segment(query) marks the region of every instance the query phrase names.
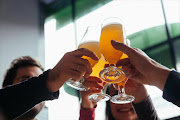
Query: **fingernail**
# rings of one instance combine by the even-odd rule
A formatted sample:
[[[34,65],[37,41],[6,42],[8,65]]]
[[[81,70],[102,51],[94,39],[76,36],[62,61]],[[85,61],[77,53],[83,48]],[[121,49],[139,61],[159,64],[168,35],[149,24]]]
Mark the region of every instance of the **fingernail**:
[[[111,42],[119,43],[116,41],[116,40],[111,40]]]
[[[104,68],[109,67],[109,64],[105,64],[104,67]]]

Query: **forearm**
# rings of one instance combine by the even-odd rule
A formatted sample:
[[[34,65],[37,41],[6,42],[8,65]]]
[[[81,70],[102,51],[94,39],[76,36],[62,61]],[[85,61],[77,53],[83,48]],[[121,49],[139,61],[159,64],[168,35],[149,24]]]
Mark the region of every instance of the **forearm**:
[[[135,104],[132,105],[134,106],[137,116],[138,116],[138,120],[160,120],[154,107],[152,101],[150,97],[147,97],[145,100],[139,103]]]
[[[62,71],[58,69],[57,71],[54,67],[53,69],[49,71],[49,74],[47,79],[46,86],[49,90],[49,91],[54,92],[58,91],[64,84],[66,81],[66,76],[68,75],[60,75],[59,77],[59,73]]]
[[[135,104],[139,103],[143,101],[148,98],[149,95],[148,94],[146,89],[144,85],[140,85],[142,86],[135,92],[136,93],[132,95],[136,98],[135,99],[133,102]]]
[[[89,100],[88,101],[88,96],[84,95],[83,96],[83,92],[81,92],[82,98],[81,104],[80,115],[79,120],[94,120],[95,118],[95,109],[97,105],[97,103],[93,102]]]
[[[180,73],[175,71],[171,71],[167,79],[163,92],[163,98],[169,101],[170,102],[171,102],[176,105],[180,107],[180,92],[179,88],[180,82]]]
[[[79,120],[94,120],[95,118],[95,111],[96,105],[94,108],[90,109],[86,109],[81,106],[80,113],[80,115]]]
[[[86,99],[82,99],[81,106],[86,109],[92,109],[98,104],[95,102],[91,102],[93,101],[88,100],[88,98]]]
[[[41,102],[46,100],[50,100],[58,98],[59,93],[58,92],[54,93],[49,92],[49,91],[46,87],[46,80],[48,76],[48,71],[46,71],[46,72],[39,76],[40,77],[36,77],[30,78],[30,79],[19,84],[9,86],[1,90],[0,91],[0,95],[1,97],[0,102],[0,106],[2,109],[6,117],[7,115],[8,119],[13,119],[21,115],[33,107],[37,104]]]
[[[171,71],[171,70],[159,64],[156,65],[158,66],[153,67],[156,69],[152,69],[153,73],[152,71],[153,74],[150,76],[149,77],[150,80],[148,81],[152,82],[149,84],[157,87],[163,91],[166,81]],[[160,66],[162,67],[157,67]]]

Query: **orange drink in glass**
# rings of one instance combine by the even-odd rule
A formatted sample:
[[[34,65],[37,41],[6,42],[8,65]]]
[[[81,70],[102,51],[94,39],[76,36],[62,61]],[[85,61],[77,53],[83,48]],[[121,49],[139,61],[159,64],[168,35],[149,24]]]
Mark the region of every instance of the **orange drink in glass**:
[[[95,26],[92,26],[88,27],[86,32],[85,33],[84,37],[80,43],[81,44],[77,47],[80,48],[85,48],[90,50],[94,52],[99,58],[99,60],[97,61],[95,61],[89,57],[85,56],[81,57],[88,60],[92,67],[92,72],[90,76],[100,77],[99,76],[99,72],[103,69],[106,62],[104,58],[101,53],[100,48],[99,41],[99,37],[95,37],[98,32],[95,31],[99,28],[96,28]],[[105,101],[109,100],[110,98],[110,96],[102,92],[100,93],[93,94],[88,97],[88,99],[94,102]],[[92,37],[93,35],[94,37],[94,38]],[[99,83],[99,84],[103,85],[100,83]],[[93,34],[90,34],[91,33]]]
[[[102,80],[109,83],[117,83],[121,81],[125,78],[125,74],[123,70],[119,68],[115,67],[115,65],[120,58],[122,57],[123,53],[123,52],[116,50],[111,44],[111,40],[115,40],[119,42],[126,43],[125,33],[124,31],[124,27],[122,22],[121,19],[117,18],[109,18],[105,19],[102,25],[101,33],[100,38],[100,48],[101,52],[105,58],[105,59],[108,63],[110,67],[105,68],[101,71],[99,75]]]

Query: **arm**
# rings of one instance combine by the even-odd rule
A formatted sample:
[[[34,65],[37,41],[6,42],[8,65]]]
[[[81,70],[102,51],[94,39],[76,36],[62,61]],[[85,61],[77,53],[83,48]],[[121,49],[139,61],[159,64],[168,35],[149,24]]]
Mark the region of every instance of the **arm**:
[[[173,70],[169,75],[164,88],[163,93],[163,98],[169,101],[170,102],[171,102],[176,105],[180,107],[180,89],[179,91],[180,87],[179,89],[180,81],[180,73]]]
[[[98,60],[98,57],[91,51],[87,49],[79,49],[74,51],[66,53],[63,57],[56,65],[52,70],[44,72],[43,74],[37,77],[30,78],[30,79],[24,82],[15,85],[9,86],[1,90],[0,91],[0,109],[3,113],[5,117],[8,117],[8,119],[13,119],[20,116],[21,115],[30,109],[37,104],[43,101],[48,100],[52,100],[58,98],[58,92],[57,92],[66,81],[71,78],[76,80],[80,80],[84,74],[84,77],[88,77],[92,71],[90,63],[86,60],[80,57],[85,56],[86,56],[90,57],[95,60]],[[79,66],[79,68],[77,71],[77,66]]]
[[[139,120],[159,120],[157,113],[150,98],[144,85],[137,82],[133,80],[129,79],[126,84],[126,88],[127,94],[130,94],[134,96],[135,98],[134,102],[133,100],[133,105],[135,109],[138,119]]]
[[[163,90],[163,98],[164,98],[169,101],[180,107],[180,94],[179,90],[180,78],[180,73],[173,71],[162,65],[158,63],[150,58],[142,51],[138,49],[129,47],[121,43],[115,42],[117,41],[112,41],[112,44],[115,49],[120,50],[127,54],[129,58],[130,59],[127,59],[121,60],[117,62],[117,66],[123,66],[124,71],[129,74],[127,76],[127,77],[143,84],[147,84],[155,86],[162,90]]]
[[[95,111],[96,107],[92,108],[93,109],[83,108],[81,105],[80,111],[80,115],[79,120],[94,120],[95,118]]]
[[[26,81],[22,82],[22,83],[6,87],[6,88],[0,90],[0,94],[1,98],[0,101],[0,105],[2,109],[4,114],[9,118],[7,119],[13,119],[19,116],[39,103],[46,100],[50,100],[57,99],[59,96],[59,91],[53,92],[51,92],[47,89],[46,85],[46,81],[48,77],[48,74],[49,70],[48,70],[38,77],[33,77]]]
[[[128,46],[122,43],[117,42],[112,40],[113,41],[111,41],[114,48],[123,52],[127,54],[129,58],[124,59],[117,62],[117,66],[123,66],[123,70],[127,73],[128,73],[127,77],[143,84],[146,84],[155,86],[162,90],[163,90],[168,76],[171,70],[164,66],[158,63],[152,59],[150,58],[142,51],[140,49],[128,47]]]
[[[101,92],[101,89],[104,88],[97,83],[101,83],[102,82],[99,78],[90,76],[91,77],[86,78],[84,83],[83,84],[89,88],[88,91],[81,91],[81,104],[80,115],[79,120],[94,120],[95,118],[95,109],[97,105],[97,102],[93,102],[88,99],[88,97],[92,94]]]
[[[147,97],[146,99],[139,103],[133,103],[134,108],[138,117],[138,120],[160,120],[154,107],[152,101],[150,97]]]

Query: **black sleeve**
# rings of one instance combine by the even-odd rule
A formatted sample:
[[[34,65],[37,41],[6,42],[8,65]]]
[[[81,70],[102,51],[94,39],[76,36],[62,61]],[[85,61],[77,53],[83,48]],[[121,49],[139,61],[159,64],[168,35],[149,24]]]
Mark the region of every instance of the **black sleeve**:
[[[179,107],[180,107],[180,73],[173,70],[174,71],[171,71],[168,77],[164,87],[163,94],[163,98],[169,101],[170,102],[171,102]]]
[[[154,107],[151,99],[149,95],[144,101],[136,104],[133,103],[134,108],[136,112],[138,119],[139,120],[160,120]]]
[[[0,90],[0,106],[5,116],[9,119],[14,119],[21,115],[29,110],[37,104],[41,102],[46,100],[50,100],[57,99],[59,96],[59,91],[53,93],[48,90],[46,86],[46,81],[48,77],[49,70],[37,77],[33,77],[21,83],[14,85],[8,86],[5,88]]]

